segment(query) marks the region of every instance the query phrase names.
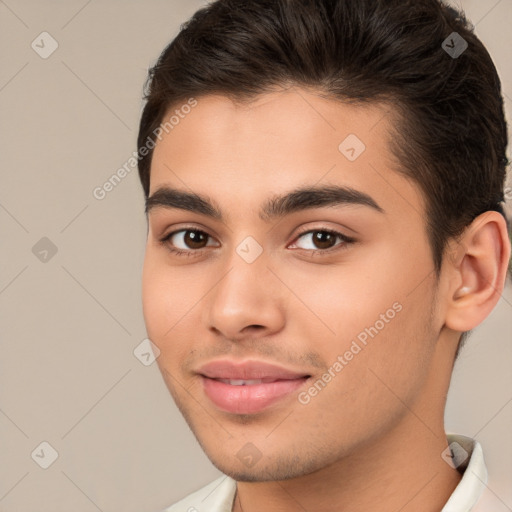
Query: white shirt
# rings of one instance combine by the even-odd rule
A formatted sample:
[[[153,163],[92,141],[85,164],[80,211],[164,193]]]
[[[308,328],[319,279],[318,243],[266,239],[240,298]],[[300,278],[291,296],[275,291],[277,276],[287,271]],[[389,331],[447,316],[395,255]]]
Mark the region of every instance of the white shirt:
[[[440,512],[494,512],[495,508],[487,508],[480,500],[487,483],[487,471],[484,460],[481,445],[472,439],[464,436],[453,434],[446,434],[453,456],[453,465],[463,472],[462,478],[444,507]],[[161,512],[231,512],[236,491],[236,481],[227,476],[223,476],[208,485],[193,493],[177,503]],[[448,455],[446,458],[448,461],[452,458]]]

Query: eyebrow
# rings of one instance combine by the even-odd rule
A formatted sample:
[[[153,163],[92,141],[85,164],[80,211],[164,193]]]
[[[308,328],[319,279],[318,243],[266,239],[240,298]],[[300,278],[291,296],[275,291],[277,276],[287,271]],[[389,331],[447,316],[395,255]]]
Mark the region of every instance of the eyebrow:
[[[380,213],[385,212],[372,197],[365,193],[349,187],[335,186],[314,186],[312,187],[301,187],[283,195],[272,197],[263,205],[259,215],[262,220],[268,222],[295,212],[317,208],[350,205],[355,205],[368,207]],[[158,189],[146,200],[146,213],[157,208],[174,208],[201,214],[220,221],[224,221],[221,209],[216,203],[206,196],[191,192],[175,189],[166,186]]]

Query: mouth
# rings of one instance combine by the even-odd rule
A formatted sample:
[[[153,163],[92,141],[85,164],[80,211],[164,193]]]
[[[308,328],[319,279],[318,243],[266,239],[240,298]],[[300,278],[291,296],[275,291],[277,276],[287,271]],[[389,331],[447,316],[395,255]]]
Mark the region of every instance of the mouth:
[[[201,378],[205,395],[217,408],[225,412],[236,414],[255,414],[263,411],[277,402],[291,397],[312,375],[295,371],[271,364],[253,361],[246,361],[238,364],[230,361],[216,361],[203,366],[198,372]]]

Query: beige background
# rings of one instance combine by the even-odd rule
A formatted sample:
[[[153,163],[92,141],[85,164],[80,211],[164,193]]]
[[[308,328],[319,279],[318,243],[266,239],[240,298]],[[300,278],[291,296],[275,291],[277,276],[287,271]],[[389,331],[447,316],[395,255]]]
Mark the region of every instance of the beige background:
[[[147,70],[184,21],[204,2],[197,0],[88,0],[58,1],[0,0],[0,45],[3,59],[0,74],[2,185],[0,190],[1,252],[0,301],[2,324],[0,375],[0,512],[92,512],[97,511],[156,512],[218,475],[202,453],[171,400],[155,364],[145,367],[132,352],[145,337],[140,298],[140,278],[145,236],[142,193],[135,169],[102,200],[94,199],[93,188],[101,186],[134,152],[143,88]],[[494,313],[471,338],[456,367],[447,412],[447,429],[475,437],[483,444],[491,476],[489,487],[503,511],[512,510],[512,343],[512,293],[510,286]],[[462,3],[498,65],[510,114],[512,94],[511,43],[512,0],[467,0]],[[58,49],[45,60],[30,45],[45,30],[58,42]],[[58,452],[58,458],[46,471],[37,464],[50,454],[30,455],[45,440]],[[58,248],[42,263],[31,249],[45,236]],[[45,52],[50,48],[51,40],[45,39]]]

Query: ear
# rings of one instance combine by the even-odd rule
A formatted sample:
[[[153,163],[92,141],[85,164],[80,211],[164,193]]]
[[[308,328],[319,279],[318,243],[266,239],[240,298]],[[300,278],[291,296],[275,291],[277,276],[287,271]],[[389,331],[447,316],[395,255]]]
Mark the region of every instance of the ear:
[[[446,258],[447,270],[450,276],[449,280],[445,324],[450,329],[461,332],[469,331],[481,323],[490,313],[498,301],[503,291],[506,278],[511,249],[505,219],[499,212],[489,211],[477,217],[466,229],[461,237],[452,243],[449,249],[451,257]]]

